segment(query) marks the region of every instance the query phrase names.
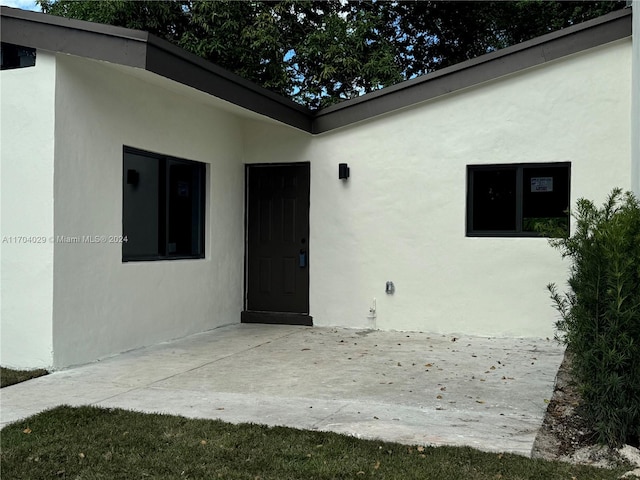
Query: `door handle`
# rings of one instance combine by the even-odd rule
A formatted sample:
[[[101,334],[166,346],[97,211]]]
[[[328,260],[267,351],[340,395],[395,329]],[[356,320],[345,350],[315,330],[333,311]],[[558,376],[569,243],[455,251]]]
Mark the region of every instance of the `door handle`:
[[[307,252],[306,251],[301,249],[299,255],[299,267],[302,268],[306,268],[306,260],[307,262],[306,256]]]

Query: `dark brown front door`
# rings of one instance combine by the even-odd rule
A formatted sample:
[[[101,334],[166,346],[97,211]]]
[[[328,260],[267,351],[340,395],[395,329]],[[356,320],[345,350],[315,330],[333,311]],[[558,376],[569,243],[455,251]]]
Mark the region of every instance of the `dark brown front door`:
[[[310,325],[309,306],[309,196],[310,174],[309,164],[290,164],[286,165],[249,165],[246,170],[247,179],[246,308],[241,318],[245,322],[284,323]]]

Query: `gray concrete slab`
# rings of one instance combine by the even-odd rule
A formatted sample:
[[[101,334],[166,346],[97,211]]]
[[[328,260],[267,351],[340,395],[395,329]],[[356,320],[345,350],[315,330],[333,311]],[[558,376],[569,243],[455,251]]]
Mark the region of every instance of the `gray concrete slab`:
[[[3,426],[58,405],[91,405],[176,414],[194,418],[217,418],[231,422],[249,422],[337,432],[360,437],[427,445],[467,445],[490,451],[504,451],[529,455],[553,389],[555,376],[563,356],[563,348],[550,339],[493,338],[408,332],[357,331],[348,329],[245,324],[223,327],[203,334],[126,353],[94,363],[62,371],[0,390],[0,421]]]

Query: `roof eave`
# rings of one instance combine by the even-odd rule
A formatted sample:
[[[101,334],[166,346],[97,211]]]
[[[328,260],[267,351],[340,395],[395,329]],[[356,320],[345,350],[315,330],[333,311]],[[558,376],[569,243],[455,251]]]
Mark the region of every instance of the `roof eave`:
[[[246,80],[147,32],[46,15],[2,6],[0,10],[1,16],[1,40],[5,42],[43,50],[72,55],[143,69],[217,97],[246,109],[284,123],[307,132],[311,131],[312,116],[309,109]]]
[[[551,61],[582,51],[631,36],[631,9],[625,9],[564,29],[442,69],[432,73],[413,79],[322,109],[315,113],[312,133],[322,133],[409,106]]]

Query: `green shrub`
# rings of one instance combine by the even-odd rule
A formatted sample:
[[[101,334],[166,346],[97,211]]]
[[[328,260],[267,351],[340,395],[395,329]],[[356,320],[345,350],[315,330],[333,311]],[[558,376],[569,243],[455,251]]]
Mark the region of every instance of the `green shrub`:
[[[600,210],[589,200],[581,199],[577,202],[575,232],[569,237],[551,239],[550,244],[561,251],[563,257],[571,257],[572,263],[568,283],[570,291],[561,295],[554,284],[548,285],[555,306],[562,318],[556,323],[557,337],[566,344],[573,357],[573,376],[582,391],[584,414],[598,436],[598,442],[616,446],[625,443],[637,444],[640,437],[640,202],[630,193],[624,193],[619,189],[614,189]]]

